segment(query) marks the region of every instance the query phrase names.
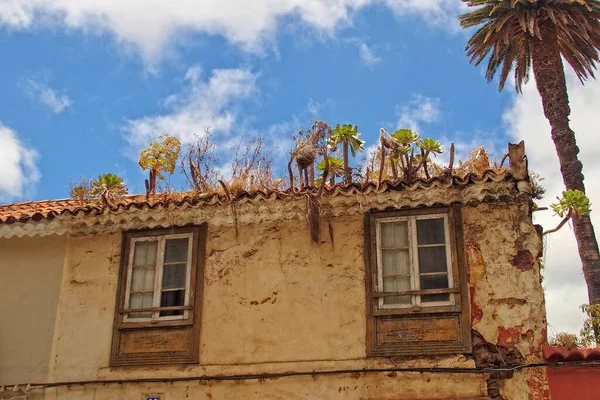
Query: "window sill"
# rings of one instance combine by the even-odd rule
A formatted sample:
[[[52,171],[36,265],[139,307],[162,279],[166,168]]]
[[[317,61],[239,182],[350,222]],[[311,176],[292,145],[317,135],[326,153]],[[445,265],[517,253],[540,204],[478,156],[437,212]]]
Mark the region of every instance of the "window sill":
[[[193,326],[193,318],[187,318],[189,319],[169,320],[150,321],[140,322],[132,322],[134,321],[121,322],[118,327],[119,330],[151,329],[156,328],[172,327]]]
[[[417,307],[403,308],[388,308],[384,309],[380,308],[376,308],[372,313],[373,316],[383,316],[406,315],[416,316],[421,315],[425,316],[430,314],[449,313],[459,313],[463,310],[460,305],[447,305],[445,306]]]

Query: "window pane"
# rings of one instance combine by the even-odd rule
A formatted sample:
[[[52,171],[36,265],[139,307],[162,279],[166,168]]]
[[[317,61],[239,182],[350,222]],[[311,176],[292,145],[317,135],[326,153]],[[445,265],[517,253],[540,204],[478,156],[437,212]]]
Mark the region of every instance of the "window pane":
[[[431,289],[443,289],[448,288],[448,278],[446,274],[442,275],[426,276],[420,276],[420,287],[422,290]]]
[[[161,297],[161,307],[179,306],[183,306],[184,302],[185,290],[179,290],[177,291],[172,291],[162,292]],[[183,315],[183,310],[171,310],[167,311],[161,311],[159,316],[164,316]]]
[[[427,219],[417,220],[417,240],[419,245],[436,244],[441,244],[445,243],[444,222],[443,217],[438,219]]]
[[[184,238],[182,239],[170,239],[166,241],[165,254],[164,263],[178,262],[187,262],[188,252],[188,246],[189,238]]]
[[[382,250],[382,262],[383,276],[398,275],[410,275],[409,252],[406,250]]]
[[[385,278],[383,281],[383,292],[398,292],[411,290],[410,277],[404,277],[400,278]],[[384,304],[411,304],[411,295],[405,296],[396,296],[384,297],[383,299]]]
[[[135,309],[148,308],[152,307],[153,294],[131,294],[130,298],[130,302],[129,309]],[[137,313],[129,313],[129,318],[151,318],[153,312],[139,312]]]
[[[381,224],[381,244],[383,248],[391,248],[408,247],[408,225],[406,221],[402,222],[387,222]]]
[[[422,295],[421,297],[421,301],[422,303],[435,302],[448,302],[449,300],[449,294],[436,294],[434,295]]]
[[[448,279],[447,275],[439,275],[435,276],[420,276],[421,289],[441,289],[448,288]],[[436,302],[449,301],[449,294],[435,294],[433,295],[425,295],[421,296],[421,303]]]
[[[186,274],[186,264],[175,264],[173,265],[165,265],[163,270],[162,285],[162,289],[168,289],[185,288]]]
[[[423,247],[418,249],[419,267],[420,274],[421,273],[447,272],[447,265],[446,250],[445,246],[440,246],[438,247]]]
[[[141,242],[135,242],[134,259],[134,265],[155,265],[156,263],[157,241],[145,241]]]
[[[146,268],[134,267],[133,270],[132,277],[131,292],[154,291],[154,278],[155,268]]]

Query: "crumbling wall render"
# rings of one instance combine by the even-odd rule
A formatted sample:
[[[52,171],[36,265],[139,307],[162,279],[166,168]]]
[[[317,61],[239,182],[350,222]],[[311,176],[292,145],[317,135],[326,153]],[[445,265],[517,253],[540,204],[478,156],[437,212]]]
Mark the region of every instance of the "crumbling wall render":
[[[546,341],[546,325],[545,302],[541,283],[539,257],[541,253],[541,240],[530,218],[529,203],[488,203],[463,207],[463,225],[469,287],[475,363],[481,367],[510,367],[521,364],[543,363],[541,347]],[[546,376],[544,370],[532,368],[512,373],[491,374],[488,378],[488,393],[492,399],[544,399],[549,398]]]
[[[366,358],[365,330],[366,326],[365,274],[363,256],[363,218],[359,215],[334,217],[323,221],[322,242],[319,246],[311,244],[305,220],[300,218],[278,222],[239,223],[237,239],[235,226],[208,224],[200,348],[200,364],[181,367],[109,368],[110,337],[115,303],[121,234],[72,237],[62,287],[51,368],[51,378],[58,380],[172,378],[186,376],[256,374],[272,372],[384,368],[435,367],[466,368],[540,362],[546,327],[544,304],[537,259],[540,249],[540,240],[530,219],[528,204],[496,202],[463,206],[463,232],[467,263],[473,331],[483,345],[472,355],[426,356],[407,359]],[[447,374],[395,373],[348,374],[226,382],[162,384],[130,384],[56,389],[59,398],[137,398],[142,393],[165,392],[168,398],[253,398],[380,398],[427,399],[480,398],[486,394],[498,399],[545,399],[547,387],[545,374],[536,368],[497,377],[481,374]],[[482,360],[493,352],[492,360]],[[330,238],[329,221],[334,234]]]

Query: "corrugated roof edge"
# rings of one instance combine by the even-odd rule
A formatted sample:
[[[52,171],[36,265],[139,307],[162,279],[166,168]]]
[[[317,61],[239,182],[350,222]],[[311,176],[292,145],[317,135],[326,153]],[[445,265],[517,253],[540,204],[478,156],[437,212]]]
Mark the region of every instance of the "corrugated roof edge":
[[[510,172],[498,173],[492,170],[486,170],[480,176],[471,173],[464,176],[438,176],[427,179],[417,179],[410,182],[403,180],[394,182],[387,180],[382,182],[380,188],[374,182],[345,184],[340,183],[325,189],[324,196],[348,195],[354,193],[365,193],[375,190],[383,192],[397,190],[401,190],[418,185],[428,187],[436,183],[449,184],[455,187],[464,187],[470,184],[504,180],[514,180]],[[79,201],[71,199],[61,199],[59,200],[29,201],[4,205],[0,205],[0,224],[24,223],[30,221],[50,220],[61,215],[82,213],[87,214],[105,209],[102,205],[91,203],[82,206]],[[168,198],[166,194],[156,194],[151,200],[147,200],[144,195],[133,195],[125,197],[118,203],[108,206],[109,210],[113,212],[126,209],[147,207],[151,208],[170,205],[177,207],[209,202],[213,200],[220,201],[227,201],[226,197],[215,193],[210,194],[204,194],[186,195],[180,199]],[[264,198],[275,196],[280,199],[288,197],[292,194],[289,189],[282,192],[267,190],[258,190],[252,193],[245,191],[234,195],[234,200]],[[295,192],[296,195],[304,193],[316,193],[317,188],[309,188],[301,192]]]

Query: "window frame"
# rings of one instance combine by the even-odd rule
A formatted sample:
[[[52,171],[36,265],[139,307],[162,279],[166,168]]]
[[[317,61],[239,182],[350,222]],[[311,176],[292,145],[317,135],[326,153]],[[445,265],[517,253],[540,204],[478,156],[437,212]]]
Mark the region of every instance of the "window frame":
[[[192,261],[194,253],[194,232],[180,233],[140,236],[131,237],[129,243],[129,251],[127,263],[127,275],[125,291],[125,298],[123,304],[123,322],[137,323],[174,320],[186,320],[189,315]],[[169,309],[169,307],[161,307],[160,304],[162,289],[162,281],[164,270],[164,255],[167,240],[174,239],[182,239],[188,237],[188,249],[186,261],[185,286],[185,292],[184,303],[182,307],[183,311],[182,315],[168,316],[160,316],[160,311],[164,311]],[[132,288],[134,261],[135,244],[144,241],[156,241],[158,245],[157,249],[154,281],[154,285],[152,311],[143,311],[149,309],[130,309],[129,307]],[[134,312],[152,312],[152,317],[148,318],[132,318],[128,315]]]
[[[199,225],[189,225],[178,227],[124,231],[122,242],[117,288],[110,362],[110,367],[177,364],[195,364],[199,363],[200,329],[205,258],[206,254],[207,223]],[[159,237],[170,237],[183,236],[192,238],[188,250],[189,278],[186,282],[186,301],[184,316],[167,316],[153,320],[146,318],[125,318],[130,311],[128,305],[134,243],[144,238]],[[163,281],[155,276],[155,283]]]
[[[439,294],[439,289],[420,290],[420,279],[421,275],[418,251],[420,246],[417,239],[417,221],[431,219],[443,219],[444,235],[445,240],[443,244],[444,245],[446,260],[446,272],[448,279],[448,289],[454,290],[454,281],[452,253],[451,244],[452,238],[449,227],[449,214],[446,212],[435,214],[420,214],[401,216],[379,217],[375,219],[376,223],[376,231],[375,237],[377,249],[377,293],[382,294],[386,293],[383,288],[383,251],[382,242],[381,225],[390,222],[407,222],[407,232],[410,278],[411,290],[400,292],[397,293],[406,293],[411,296],[411,304],[384,304],[384,296],[378,298],[378,309],[383,310],[389,309],[408,308],[412,309],[424,307],[449,306],[455,305],[455,293],[449,292],[449,300],[440,302],[429,302],[421,303],[421,296],[429,294]],[[431,275],[440,275],[443,273],[439,272]],[[441,243],[436,245],[440,247]]]
[[[364,250],[367,321],[366,337],[367,357],[375,357],[456,354],[467,354],[472,353],[470,304],[468,294],[468,285],[462,227],[462,204],[443,207],[423,207],[410,209],[372,210],[364,214]],[[405,219],[412,217],[434,217],[445,214],[447,221],[447,236],[446,245],[450,249],[448,269],[449,289],[412,290],[403,292],[391,292],[407,295],[438,294],[449,293],[453,299],[453,304],[439,304],[423,306],[395,307],[380,307],[380,298],[389,294],[380,290],[378,279],[379,264],[378,260],[379,254],[377,232],[378,220]],[[453,339],[435,338],[430,341],[409,340],[393,343],[380,336],[384,325],[395,324],[402,325],[402,329],[420,324],[430,324],[434,326],[440,320],[452,320],[456,327],[452,332]],[[397,335],[404,335],[398,331]]]

